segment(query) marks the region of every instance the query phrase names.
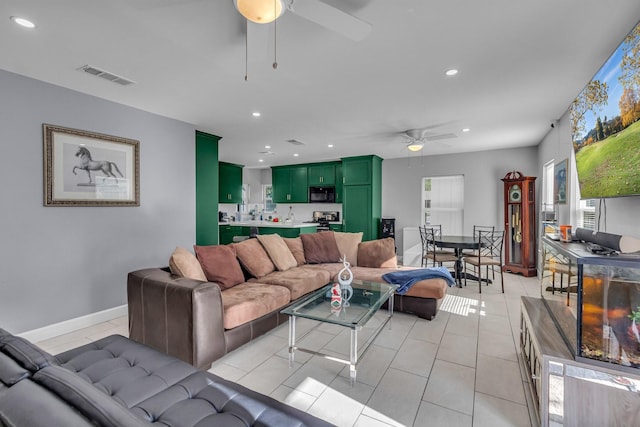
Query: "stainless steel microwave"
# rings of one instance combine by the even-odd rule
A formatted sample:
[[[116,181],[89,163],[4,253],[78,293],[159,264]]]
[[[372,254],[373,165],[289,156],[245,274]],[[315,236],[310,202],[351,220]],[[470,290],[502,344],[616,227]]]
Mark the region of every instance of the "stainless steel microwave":
[[[313,186],[309,188],[309,203],[335,203],[335,187],[317,187]]]

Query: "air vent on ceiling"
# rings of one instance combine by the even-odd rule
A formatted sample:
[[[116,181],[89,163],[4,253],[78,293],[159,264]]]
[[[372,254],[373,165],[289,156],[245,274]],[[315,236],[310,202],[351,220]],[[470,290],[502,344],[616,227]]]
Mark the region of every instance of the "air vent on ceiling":
[[[273,155],[276,153],[274,152],[269,150],[267,151],[260,151],[259,154],[268,155]]]
[[[85,65],[77,69],[80,71],[83,71],[87,73],[107,80],[121,85],[125,86],[136,83],[133,81],[98,68],[90,65]]]
[[[305,143],[295,139],[291,139],[286,141],[292,144],[292,145],[296,145],[300,146],[301,145],[305,145]]]

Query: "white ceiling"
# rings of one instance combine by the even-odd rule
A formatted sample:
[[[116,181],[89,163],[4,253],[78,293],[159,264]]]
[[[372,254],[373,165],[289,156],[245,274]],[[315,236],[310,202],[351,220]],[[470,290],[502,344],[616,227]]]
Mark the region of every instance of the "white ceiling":
[[[426,143],[423,155],[465,152],[537,145],[549,130],[552,121],[561,117],[579,92],[640,18],[640,0],[455,0],[322,0],[372,25],[371,33],[359,43],[287,11],[277,22],[277,70],[273,70],[273,24],[249,31],[248,81],[245,81],[245,24],[230,0],[4,0],[0,1],[0,68],[196,125],[197,129],[221,136],[220,159],[253,167],[329,160],[347,156],[374,153],[386,159],[422,155],[408,152],[399,133],[408,129],[429,127],[434,134],[453,133],[458,137]],[[76,70],[87,63],[137,82],[124,87]],[[14,15],[27,17],[37,23],[35,31],[18,27],[9,18]],[[460,70],[456,77],[446,77],[444,72],[452,67]],[[303,141],[304,147],[286,143],[289,138]],[[273,155],[259,154],[270,144]],[[260,118],[251,117],[254,110],[263,113]]]

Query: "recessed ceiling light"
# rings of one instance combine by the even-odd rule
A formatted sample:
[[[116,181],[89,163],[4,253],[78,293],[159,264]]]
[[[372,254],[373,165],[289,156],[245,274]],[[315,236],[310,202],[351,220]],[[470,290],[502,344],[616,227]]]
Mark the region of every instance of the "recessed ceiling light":
[[[298,153],[294,153],[293,155],[294,157],[298,157],[300,155]]]
[[[463,127],[462,132],[469,132],[470,130],[470,128],[464,128]]]
[[[328,144],[328,148],[332,148],[335,146],[332,144]]]
[[[261,113],[259,112],[253,112],[252,115],[254,117],[260,117],[261,115]]]
[[[262,159],[257,160],[260,162],[264,162],[264,160]]]
[[[10,19],[17,24],[26,28],[32,29],[36,27],[35,23],[25,18],[15,16],[11,16]]]
[[[265,145],[265,149],[269,149],[272,147],[269,145]]]
[[[450,69],[445,72],[445,74],[448,76],[454,76],[459,73],[457,69]]]

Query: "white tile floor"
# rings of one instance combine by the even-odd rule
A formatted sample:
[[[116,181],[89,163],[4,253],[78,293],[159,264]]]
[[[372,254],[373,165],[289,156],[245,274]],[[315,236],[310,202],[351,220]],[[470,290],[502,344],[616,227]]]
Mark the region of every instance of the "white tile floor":
[[[384,426],[472,426],[476,427],[531,426],[527,402],[530,398],[518,358],[520,295],[539,296],[539,280],[505,273],[505,295],[500,292],[499,282],[483,287],[483,293],[479,295],[476,281],[465,288],[451,288],[435,320],[427,321],[408,314],[395,313],[390,327],[385,327],[358,365],[358,382],[352,387],[349,382],[348,368],[343,364],[298,352],[294,367],[289,369],[287,355],[287,325],[282,325],[214,363],[210,371],[341,426],[365,427]],[[54,354],[114,333],[127,335],[127,317],[107,322],[37,343]],[[307,336],[301,345],[328,353],[348,354],[348,331],[336,326],[322,325]],[[298,321],[297,326],[300,333],[316,326],[312,321]],[[378,320],[374,316],[361,335],[364,339]]]

